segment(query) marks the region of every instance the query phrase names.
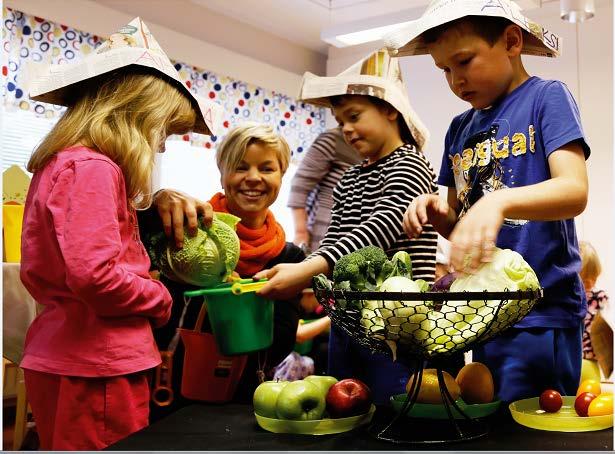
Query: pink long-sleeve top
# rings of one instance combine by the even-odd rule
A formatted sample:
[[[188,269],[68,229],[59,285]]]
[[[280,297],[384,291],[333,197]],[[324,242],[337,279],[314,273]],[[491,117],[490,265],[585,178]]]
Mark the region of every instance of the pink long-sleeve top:
[[[127,198],[122,170],[106,156],[84,147],[79,146],[63,150],[33,177],[26,201],[22,235],[21,280],[36,301],[45,306],[43,311],[32,323],[27,333],[21,367],[49,373],[90,377],[122,375],[151,368],[160,363],[160,355],[153,339],[152,326],[161,326],[169,320],[172,298],[163,284],[149,277],[150,260],[140,240],[136,215]]]

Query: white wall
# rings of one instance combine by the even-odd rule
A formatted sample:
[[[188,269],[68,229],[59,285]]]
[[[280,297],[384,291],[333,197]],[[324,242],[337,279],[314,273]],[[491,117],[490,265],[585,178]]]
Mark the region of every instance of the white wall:
[[[305,66],[315,71],[324,68],[311,53],[300,47],[289,43],[282,43],[274,49],[279,58],[272,61],[280,63],[276,65],[255,58],[256,51],[250,53],[250,49],[260,45],[266,39],[272,38],[263,32],[261,37],[255,37],[255,31],[251,29],[244,42],[245,51],[240,53],[210,42],[187,35],[184,28],[171,29],[145,19],[149,13],[146,4],[142,10],[142,17],[161,46],[170,58],[233,78],[294,97],[297,95],[303,71],[298,69],[296,63],[290,54],[294,52],[305,56]],[[105,37],[132,20],[136,14],[121,11],[89,0],[4,0],[4,6]],[[233,33],[233,41],[244,32],[240,25],[235,25],[227,34]],[[152,2],[151,7],[165,10],[167,14],[173,14],[168,5],[173,2],[165,2],[163,8]],[[211,18],[203,17],[203,27]],[[288,55],[286,64],[280,55]]]
[[[567,23],[559,19],[559,2],[544,3],[542,8],[529,11],[526,15],[563,37],[563,55],[555,59],[524,57],[525,66],[529,73],[545,78],[558,79],[566,83],[579,104],[584,129],[593,153],[587,162],[590,185],[589,200],[585,212],[576,219],[578,238],[591,242],[599,252],[603,267],[603,272],[597,285],[612,295],[615,291],[615,255],[613,237],[615,233],[613,181],[614,177],[613,142],[613,8],[612,0],[596,0],[596,16],[588,22],[578,25]],[[439,171],[445,134],[451,119],[469,107],[466,103],[455,97],[449,89],[441,71],[436,68],[431,56],[402,57],[401,64],[411,103],[431,132],[431,139],[426,152],[435,170]],[[335,75],[377,47],[379,42],[345,49],[330,49],[327,65],[327,75]]]

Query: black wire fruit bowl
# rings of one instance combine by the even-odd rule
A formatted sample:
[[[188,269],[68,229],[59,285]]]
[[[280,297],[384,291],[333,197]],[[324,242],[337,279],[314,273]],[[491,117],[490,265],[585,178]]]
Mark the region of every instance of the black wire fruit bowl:
[[[407,415],[417,399],[425,361],[442,365],[452,354],[467,351],[509,328],[526,316],[543,294],[543,289],[466,292],[433,291],[429,292],[362,292],[333,289],[331,282],[321,279],[314,279],[313,288],[316,297],[333,323],[354,342],[374,352],[383,353],[403,363],[416,372],[409,388],[408,397],[401,412],[382,430],[375,431],[377,438],[399,443],[415,443],[448,442],[472,439],[485,435],[488,431],[480,422],[467,417],[457,405],[445,386],[441,367],[437,367],[442,401],[446,408],[453,431],[448,435],[440,429],[434,439],[425,439],[426,432],[416,429],[412,435],[407,429],[396,424],[399,419]],[[466,420],[456,421],[451,411],[457,411]]]

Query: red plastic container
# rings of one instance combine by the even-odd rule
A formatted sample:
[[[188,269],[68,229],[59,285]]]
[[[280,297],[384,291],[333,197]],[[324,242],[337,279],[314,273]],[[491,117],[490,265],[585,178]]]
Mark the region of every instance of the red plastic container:
[[[194,330],[183,329],[179,330],[185,349],[181,389],[181,393],[184,397],[195,400],[220,403],[227,402],[233,398],[237,385],[245,368],[248,356],[244,355],[225,356],[219,353],[213,334],[200,332],[202,321],[204,317],[205,306],[204,304]]]

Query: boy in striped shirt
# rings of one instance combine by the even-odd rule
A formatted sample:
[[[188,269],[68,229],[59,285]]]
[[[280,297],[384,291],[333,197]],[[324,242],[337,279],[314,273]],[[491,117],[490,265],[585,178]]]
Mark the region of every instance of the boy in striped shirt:
[[[343,256],[369,245],[374,245],[384,249],[389,257],[399,250],[407,250],[411,255],[414,279],[423,279],[431,283],[434,279],[437,234],[433,227],[426,225],[420,237],[409,239],[403,232],[402,222],[405,207],[420,194],[436,194],[435,174],[429,162],[422,152],[429,134],[410,106],[402,79],[398,61],[381,49],[335,77],[318,77],[306,72],[304,78],[300,98],[309,103],[330,106],[347,142],[358,152],[363,161],[347,170],[335,189],[331,223],[319,248],[304,261],[298,264],[282,264],[258,274],[254,278],[268,277],[269,283],[258,293],[275,298],[296,293],[310,286],[312,277],[320,273],[330,274],[336,262]],[[375,403],[386,403],[391,395],[404,392],[410,374],[406,367],[387,356],[373,353],[351,341],[340,329],[332,326],[329,348],[329,374],[339,379],[353,377],[363,380],[371,388]]]

